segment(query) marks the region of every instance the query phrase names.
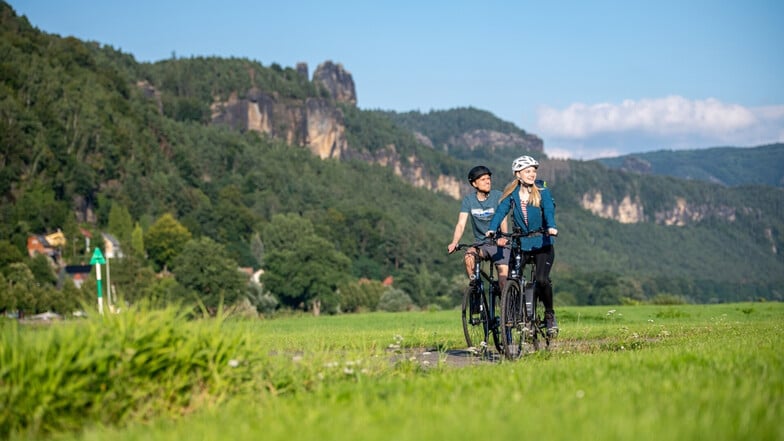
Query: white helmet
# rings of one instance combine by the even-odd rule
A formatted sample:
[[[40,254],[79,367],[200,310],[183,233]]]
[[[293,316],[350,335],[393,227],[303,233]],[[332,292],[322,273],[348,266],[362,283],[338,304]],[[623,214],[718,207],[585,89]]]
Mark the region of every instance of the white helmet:
[[[538,168],[540,163],[530,156],[521,156],[514,160],[512,167],[514,172],[522,170],[531,166]]]

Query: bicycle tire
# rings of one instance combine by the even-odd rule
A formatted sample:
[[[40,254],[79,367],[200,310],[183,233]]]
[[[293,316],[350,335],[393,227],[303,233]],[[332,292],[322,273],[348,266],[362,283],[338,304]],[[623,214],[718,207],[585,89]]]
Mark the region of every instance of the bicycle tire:
[[[493,305],[493,309],[491,317],[493,321],[489,326],[490,330],[496,350],[500,354],[504,353],[500,332],[501,316],[501,304],[502,306],[501,297],[502,293],[497,281],[493,281],[491,286],[493,287],[487,298],[494,296],[492,303]]]
[[[461,315],[465,339],[469,348],[474,348],[480,352],[486,351],[488,332],[488,308],[486,298],[483,292],[472,286],[468,286],[464,292]],[[476,301],[472,301],[472,296],[478,296],[473,298]]]
[[[523,341],[525,333],[524,307],[521,288],[519,282],[515,280],[509,280],[503,290],[502,297],[501,328],[502,344],[506,358],[512,360],[519,358],[523,355]]]
[[[544,341],[546,350],[550,347],[551,337],[548,333],[545,318],[545,309],[543,303],[539,301],[537,296],[534,296],[533,303],[534,301],[534,318],[533,325],[532,342],[534,350],[537,351],[541,349],[541,342]]]

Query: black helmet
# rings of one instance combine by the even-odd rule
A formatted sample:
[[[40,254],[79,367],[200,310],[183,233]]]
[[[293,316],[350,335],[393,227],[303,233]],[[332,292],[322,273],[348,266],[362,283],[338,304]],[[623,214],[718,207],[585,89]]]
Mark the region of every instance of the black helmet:
[[[484,166],[480,165],[473,168],[469,171],[468,175],[468,179],[469,183],[473,183],[477,179],[485,175],[492,175],[490,169]]]

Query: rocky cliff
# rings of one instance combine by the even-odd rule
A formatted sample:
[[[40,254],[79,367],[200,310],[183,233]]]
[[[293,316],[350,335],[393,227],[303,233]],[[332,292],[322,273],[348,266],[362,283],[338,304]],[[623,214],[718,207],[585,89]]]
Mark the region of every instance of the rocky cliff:
[[[630,223],[653,222],[660,225],[677,226],[683,226],[696,223],[710,217],[720,218],[733,223],[737,216],[736,209],[730,206],[722,205],[694,204],[681,197],[676,198],[672,206],[655,212],[647,216],[639,196],[626,195],[622,200],[606,200],[600,191],[595,190],[583,194],[580,206],[596,215],[604,218],[616,220],[621,223]]]
[[[302,100],[280,98],[280,94],[254,89],[243,92],[237,91],[226,100],[216,100],[211,107],[211,120],[213,124],[224,124],[239,130],[248,130],[267,134],[290,144],[307,148],[320,158],[357,159],[391,168],[395,174],[417,186],[444,193],[458,199],[467,189],[462,180],[449,176],[431,176],[419,157],[414,156],[402,157],[396,150],[396,146],[392,145],[373,153],[368,153],[360,146],[350,149],[347,142],[344,115],[337,103],[357,105],[357,96],[353,76],[342,65],[328,61],[317,66],[311,81],[325,90],[328,95],[322,98],[313,97]],[[487,130],[476,130],[454,136],[449,142],[464,148],[500,148],[525,146],[531,151],[543,151],[541,139],[533,135],[526,137]],[[296,69],[300,76],[307,78],[308,68],[305,63],[298,63]],[[426,136],[414,133],[421,144],[432,147],[432,143]],[[149,95],[155,92],[146,91]]]
[[[322,159],[331,158],[341,158],[347,147],[343,112],[336,106],[336,102],[356,103],[353,81],[350,74],[339,65],[330,64],[320,65],[317,70],[318,74],[328,79],[325,83],[314,76],[314,82],[320,83],[332,94],[330,98],[322,98],[310,97],[304,100],[283,99],[277,94],[255,89],[246,92],[243,98],[239,98],[236,92],[225,101],[215,101],[211,107],[213,124],[224,124],[239,130],[257,131],[285,141],[289,144],[306,147]],[[307,66],[300,62],[296,68],[301,75],[307,75]]]
[[[354,159],[383,166],[391,169],[395,175],[402,177],[415,186],[444,193],[456,199],[460,199],[468,190],[463,181],[451,176],[443,175],[433,176],[427,173],[425,165],[420,159],[415,156],[402,157],[396,150],[395,145],[389,145],[384,148],[372,153],[365,151],[347,150],[346,158]]]

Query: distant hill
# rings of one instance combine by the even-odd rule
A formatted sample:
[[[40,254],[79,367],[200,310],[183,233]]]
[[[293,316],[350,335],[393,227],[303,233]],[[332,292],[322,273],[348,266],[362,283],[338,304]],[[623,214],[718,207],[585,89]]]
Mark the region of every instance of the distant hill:
[[[207,237],[226,247],[241,266],[265,266],[265,229],[279,213],[309,219],[314,234],[348,258],[347,276],[380,280],[389,277],[420,306],[453,307],[465,280],[461,257],[446,254],[462,196],[468,189],[465,172],[479,162],[492,167],[496,189],[511,179],[510,160],[526,151],[541,159],[540,176],[547,181],[557,202],[560,235],[555,266],[556,300],[563,304],[617,304],[622,301],[646,301],[661,295],[702,302],[784,298],[784,189],[775,186],[731,187],[718,165],[728,172],[765,175],[756,164],[782,169],[780,159],[719,159],[709,172],[717,179],[687,180],[656,173],[614,169],[600,161],[550,160],[543,155],[539,138],[480,109],[466,108],[423,113],[363,110],[334,96],[298,70],[241,59],[197,58],[141,63],[112,47],[42,33],[0,1],[0,140],[0,247],[16,247],[21,257],[28,235],[62,230],[74,244],[82,228],[113,232],[112,213],[127,213],[128,222],[114,222],[120,226],[137,224],[144,230],[163,213],[171,213],[197,238]],[[136,290],[147,273],[112,278],[121,289]],[[83,260],[79,248],[63,249],[65,260]],[[700,151],[702,165],[721,156]],[[327,155],[320,156],[317,145],[330,147]],[[737,149],[738,153],[753,154],[757,149]]]
[[[665,150],[627,155],[611,158],[602,158],[594,160],[612,168],[639,173],[671,176],[686,179],[707,181],[727,186],[752,185],[767,185],[777,187],[784,187],[784,144],[779,143],[751,148],[721,147],[704,149],[671,151]]]
[[[446,152],[452,157],[459,159],[473,161],[507,162],[511,158],[527,153],[541,156],[544,150],[541,138],[518,127],[512,123],[502,120],[488,111],[468,107],[445,110],[433,110],[427,113],[416,111],[399,113],[388,111],[378,113],[390,119],[398,126],[413,133],[417,140],[423,144],[436,150]]]

